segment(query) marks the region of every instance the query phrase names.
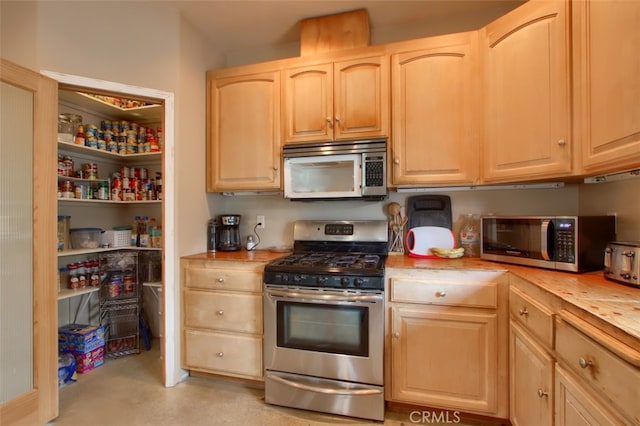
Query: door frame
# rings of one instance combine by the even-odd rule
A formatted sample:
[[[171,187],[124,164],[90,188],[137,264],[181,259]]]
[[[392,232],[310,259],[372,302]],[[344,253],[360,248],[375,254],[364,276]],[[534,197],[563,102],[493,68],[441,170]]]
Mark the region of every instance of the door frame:
[[[162,102],[164,107],[163,127],[163,198],[162,209],[164,246],[163,253],[164,282],[161,301],[163,314],[161,321],[163,330],[161,348],[163,382],[165,386],[174,386],[184,378],[184,371],[180,369],[179,343],[174,337],[179,331],[179,312],[175,305],[174,301],[179,300],[179,279],[174,279],[177,270],[176,251],[175,213],[174,128],[174,93],[148,88],[45,70],[41,70],[42,74],[52,78],[61,84],[96,90],[121,93],[144,98],[156,99]]]

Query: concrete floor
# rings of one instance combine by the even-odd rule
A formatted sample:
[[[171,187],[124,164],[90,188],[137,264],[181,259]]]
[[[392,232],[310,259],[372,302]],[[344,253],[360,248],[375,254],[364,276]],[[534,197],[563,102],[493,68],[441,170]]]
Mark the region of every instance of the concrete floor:
[[[154,341],[151,350],[113,360],[107,360],[105,364],[85,374],[78,374],[78,381],[59,389],[59,417],[49,424],[55,426],[71,426],[84,425],[101,426],[124,425],[128,426],[149,425],[159,426],[166,425],[176,426],[221,425],[290,425],[294,426],[327,425],[390,425],[394,426],[432,423],[411,421],[410,411],[403,412],[387,410],[384,423],[331,415],[268,405],[264,403],[264,391],[237,382],[199,377],[191,377],[172,388],[163,387],[161,380],[161,364],[158,341]],[[477,426],[496,423],[474,422],[457,424]]]

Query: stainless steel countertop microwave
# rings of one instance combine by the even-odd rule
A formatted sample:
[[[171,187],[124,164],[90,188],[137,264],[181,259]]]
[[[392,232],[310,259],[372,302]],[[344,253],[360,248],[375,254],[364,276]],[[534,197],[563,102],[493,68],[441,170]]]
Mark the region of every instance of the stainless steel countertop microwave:
[[[499,216],[482,216],[481,221],[481,259],[573,272],[583,272],[604,269],[604,251],[609,241],[615,240],[615,216],[519,216],[515,217]]]
[[[283,147],[284,169],[284,197],[296,200],[347,199],[367,199],[378,200],[385,199],[387,195],[387,167],[386,163],[387,147],[387,139],[371,139],[371,140],[337,141],[318,143],[287,145]]]

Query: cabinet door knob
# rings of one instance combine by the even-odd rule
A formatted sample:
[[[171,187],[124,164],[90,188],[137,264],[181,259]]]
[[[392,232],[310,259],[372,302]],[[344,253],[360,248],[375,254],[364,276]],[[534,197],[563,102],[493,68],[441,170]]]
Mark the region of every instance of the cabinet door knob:
[[[538,397],[540,397],[540,398],[548,396],[548,392],[543,390],[544,389],[538,389],[537,392]]]
[[[586,360],[585,358],[581,358],[580,357],[579,362],[580,367],[584,369],[593,365],[593,361],[591,360]]]
[[[224,353],[222,352],[218,352],[217,355],[219,357],[223,357],[224,355]]]
[[[397,158],[394,159],[394,164],[398,165],[400,164],[400,160]]]
[[[327,116],[326,121],[328,125],[328,128],[332,128],[332,123],[333,123],[331,118],[329,116],[328,118]]]
[[[217,313],[217,315],[222,316],[224,313],[224,311],[222,310],[218,310]]]
[[[223,277],[219,277],[217,280],[218,283],[222,283],[224,282],[224,278]]]
[[[520,308],[518,312],[520,316],[528,315],[529,313],[526,307],[522,307],[524,308]]]
[[[436,294],[437,297],[445,297],[446,295],[446,291],[442,290],[441,291],[437,291]]]
[[[399,338],[400,337],[400,333],[398,332],[394,332],[393,336],[396,338]]]
[[[560,139],[559,141],[558,139],[558,145],[561,146],[562,146],[566,145],[566,141],[564,139]]]

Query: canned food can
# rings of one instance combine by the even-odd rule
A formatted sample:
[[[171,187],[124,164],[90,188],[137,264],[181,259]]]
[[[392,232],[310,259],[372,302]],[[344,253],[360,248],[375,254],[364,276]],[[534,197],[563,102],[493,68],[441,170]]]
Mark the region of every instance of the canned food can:
[[[135,192],[131,189],[123,189],[122,194],[122,201],[135,201]]]
[[[123,282],[123,287],[124,293],[130,294],[135,292],[135,281],[133,276],[125,276]]]
[[[65,171],[64,174],[66,176],[72,176],[74,171],[74,161],[72,157],[68,156],[64,156],[63,159]]]
[[[79,281],[78,276],[74,276],[69,276],[68,288],[69,287],[71,289],[75,289],[79,288]]]
[[[101,129],[104,131],[111,130],[112,128],[112,121],[110,120],[102,120],[101,123]]]
[[[122,277],[118,276],[112,276],[112,277],[108,286],[108,291],[109,297],[113,297],[111,298],[118,297],[121,293],[122,281]]]
[[[131,138],[127,138],[126,147],[126,154],[134,154],[138,152],[137,140]]]
[[[102,139],[98,139],[98,149],[101,150],[106,151],[107,149],[107,145],[106,141]]]
[[[86,126],[85,133],[85,138],[93,137],[97,138],[98,136],[98,129],[96,125],[94,124],[89,124]]]
[[[127,154],[127,151],[126,142],[120,142],[119,140],[118,145],[118,153],[121,154]]]
[[[126,166],[121,166],[120,171],[120,173],[121,177],[126,178],[124,177],[128,178],[131,177],[131,171],[130,167]]]
[[[108,186],[106,182],[100,182],[98,185],[97,195],[97,199],[102,200],[108,200],[109,198],[109,193]]]
[[[97,163],[83,163],[82,168],[84,174],[84,178],[87,179],[93,180],[98,178],[98,167]]]
[[[75,198],[80,199],[86,198],[86,187],[83,185],[76,185],[75,188]]]
[[[132,176],[139,179],[147,179],[148,175],[148,169],[143,167],[136,167],[132,168]]]
[[[58,167],[57,174],[60,176],[65,176],[65,165],[64,160],[62,155],[58,155]]]

